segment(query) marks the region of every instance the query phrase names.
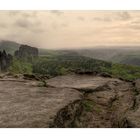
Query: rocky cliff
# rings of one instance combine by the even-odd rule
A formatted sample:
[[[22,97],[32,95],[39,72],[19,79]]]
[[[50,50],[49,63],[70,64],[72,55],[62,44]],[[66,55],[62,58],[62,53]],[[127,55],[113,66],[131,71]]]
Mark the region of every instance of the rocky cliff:
[[[38,49],[37,48],[26,45],[21,45],[19,48],[19,50],[15,51],[15,55],[14,53],[15,57],[22,59],[28,59],[28,61],[33,60],[31,59],[38,56]]]

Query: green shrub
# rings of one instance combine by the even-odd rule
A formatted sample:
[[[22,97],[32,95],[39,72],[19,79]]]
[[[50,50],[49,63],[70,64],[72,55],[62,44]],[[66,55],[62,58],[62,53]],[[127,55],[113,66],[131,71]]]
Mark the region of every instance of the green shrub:
[[[62,75],[66,74],[71,71],[75,71],[79,70],[84,72],[88,71],[95,72],[93,71],[99,72],[97,73],[103,72],[107,73],[113,76],[113,77],[120,78],[127,80],[134,80],[138,78],[140,78],[140,67],[136,66],[127,65],[121,64],[114,64],[107,62],[90,58],[71,54],[72,55],[55,55],[39,57],[35,59],[31,62],[30,63],[26,61],[22,60],[17,60],[15,57],[13,60],[12,66],[9,68],[10,72],[15,73],[32,73],[48,75],[52,77],[53,76]]]
[[[84,107],[85,111],[90,112],[92,111],[95,104],[93,101],[88,100],[84,100],[82,103],[83,107]]]
[[[119,64],[113,64],[112,67],[112,75],[114,75],[118,77],[123,78],[127,80],[134,80],[138,78],[140,78],[140,67],[127,65]]]
[[[11,73],[20,74],[27,73],[31,74],[32,72],[32,64],[27,62],[22,61],[15,58],[14,58],[12,62],[12,64],[9,68],[9,70]]]

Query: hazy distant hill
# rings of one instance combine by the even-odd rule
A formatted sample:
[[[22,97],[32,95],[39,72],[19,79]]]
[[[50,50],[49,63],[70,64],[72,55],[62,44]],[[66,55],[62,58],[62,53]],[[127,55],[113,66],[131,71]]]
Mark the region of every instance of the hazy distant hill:
[[[0,41],[0,50],[5,50],[7,53],[14,54],[15,51],[18,50],[18,49],[20,45],[21,44],[11,41],[7,41],[3,40],[5,41]]]
[[[53,56],[58,55],[56,56],[61,55],[67,55],[65,54],[70,55],[80,55],[78,53],[72,50],[52,50],[48,49],[38,48],[39,50],[39,55],[44,56]]]
[[[43,49],[39,49],[39,54],[43,56],[46,56],[63,55],[63,54],[68,55],[72,54],[84,56],[96,59],[112,62],[125,64],[134,65],[140,66],[140,48],[138,47],[129,47],[125,48],[117,47],[119,48],[115,47],[117,48],[101,48],[85,49],[69,50],[51,50]]]
[[[116,55],[113,59],[112,57],[112,61],[124,64],[133,65],[135,65],[140,66],[140,52],[136,53],[133,53],[133,52],[129,54],[124,54]]]
[[[76,50],[76,52],[80,55],[89,57],[98,59],[108,61],[120,63],[132,65],[135,65],[140,66],[140,49],[139,47],[135,48],[137,47],[130,47],[128,48],[110,48],[112,49],[106,48],[102,48],[90,49],[80,50]]]
[[[55,50],[45,49],[39,48],[39,55],[44,56],[49,56],[62,55],[71,55],[71,54],[84,56],[96,59],[107,61],[120,63],[124,64],[135,65],[140,66],[140,47],[122,47],[116,47],[112,48],[98,48],[86,49],[68,50]],[[8,53],[12,54],[13,55],[15,51],[19,49],[19,46],[22,45],[13,41],[3,40],[1,41],[0,42],[0,51],[4,50]]]

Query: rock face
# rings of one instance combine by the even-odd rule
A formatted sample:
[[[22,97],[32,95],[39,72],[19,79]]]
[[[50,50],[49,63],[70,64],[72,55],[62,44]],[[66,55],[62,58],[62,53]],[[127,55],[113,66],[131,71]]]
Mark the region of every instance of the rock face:
[[[65,88],[63,87],[71,88],[75,89],[81,92],[83,96],[82,96],[80,100],[77,100],[61,109],[57,114],[51,126],[52,127],[64,127],[64,128],[68,127],[97,128],[117,128],[140,127],[140,95],[137,91],[139,86],[139,81],[135,81],[135,85],[131,82],[127,82],[119,79],[102,77],[103,76],[76,75],[66,76],[61,76],[48,80],[48,85],[50,86]]]
[[[19,49],[20,50],[15,51],[15,58],[16,56],[19,60],[20,57],[20,59],[24,59],[33,60],[31,59],[38,56],[38,49],[37,48],[26,45],[21,45]]]
[[[134,84],[137,92],[138,92],[139,95],[140,93],[140,79],[136,79],[138,80],[135,80]]]
[[[135,127],[140,128],[140,96],[139,89],[140,83],[139,79],[134,82],[129,82],[114,78],[99,76],[100,75],[79,74],[68,74],[70,75],[60,76],[49,79],[44,79],[42,81],[32,75],[24,75],[18,76],[6,75],[0,76],[0,127],[27,127],[25,128],[34,127],[59,127],[69,128],[73,127],[78,128],[124,128]],[[45,84],[41,82],[45,82]]]
[[[9,54],[8,54],[4,51],[1,52],[0,50],[0,71],[6,71],[10,65],[12,61],[12,56]]]
[[[0,79],[0,128],[21,128],[25,127],[26,128],[49,127],[50,122],[53,121],[54,116],[55,116],[60,109],[65,107],[68,104],[76,100],[80,99],[81,93],[78,91],[73,89],[63,88],[58,88],[46,87],[42,86],[42,82],[34,80],[26,80],[21,77],[17,78],[16,76],[16,78],[11,75],[12,76],[8,75]]]

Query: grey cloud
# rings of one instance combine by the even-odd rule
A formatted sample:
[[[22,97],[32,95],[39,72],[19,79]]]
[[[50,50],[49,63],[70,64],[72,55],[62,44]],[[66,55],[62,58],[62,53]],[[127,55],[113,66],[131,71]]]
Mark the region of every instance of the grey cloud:
[[[35,11],[31,11],[33,12],[22,12],[21,15],[22,16],[26,18],[35,18],[37,16],[37,12]]]
[[[120,25],[113,26],[106,29],[110,29],[107,31],[114,30],[112,31],[120,29],[124,30],[122,29],[135,30],[140,30],[140,23],[139,25],[140,21],[138,24],[138,20],[137,22],[134,21],[128,22],[124,24]]]
[[[15,23],[16,26],[23,28],[28,28],[32,26],[34,24],[28,20],[22,19],[18,19]]]
[[[11,16],[14,16],[19,14],[19,11],[13,10],[12,10],[7,13]]]
[[[63,27],[67,27],[69,25],[66,23],[62,23],[61,26]]]
[[[126,26],[130,29],[135,30],[139,30],[140,28],[140,19],[138,18],[134,20],[133,20],[129,22],[128,22]]]
[[[6,38],[11,39],[16,39],[20,37],[21,36],[17,33],[12,33],[5,35]]]
[[[85,19],[85,18],[81,16],[80,16],[76,18],[79,20],[82,21],[86,20]]]
[[[140,19],[135,20],[131,21],[131,24],[140,24]]]
[[[45,32],[44,29],[40,28],[32,28],[31,31],[35,33],[41,33]]]
[[[131,19],[131,17],[130,13],[129,13],[126,11],[122,12],[119,12],[118,15],[119,19],[122,20],[127,20]]]
[[[117,16],[115,17],[95,17],[91,20],[95,21],[99,21],[108,22],[116,20],[124,20],[124,21],[128,20],[132,18],[129,12],[125,11],[121,11],[123,12],[117,12]],[[113,14],[114,16],[114,13]]]
[[[57,25],[54,21],[51,25],[53,29],[57,29],[58,27],[58,23]]]
[[[33,18],[37,16],[37,11],[31,11],[25,12],[27,11],[22,11],[18,10],[20,11],[16,10],[18,11],[10,11],[7,13],[11,16],[19,16],[25,18]]]
[[[132,21],[128,27],[131,29],[135,30],[139,30],[140,28],[140,20],[139,22],[137,21],[133,22]]]
[[[0,28],[7,28],[7,24],[4,23],[0,23]]]
[[[51,25],[52,28],[56,30],[57,29],[67,27],[70,25],[67,23],[59,23],[59,24],[55,22],[52,22]]]
[[[130,25],[129,28],[136,30],[140,30],[140,25]]]
[[[112,19],[108,17],[100,18],[101,17],[96,17],[92,19],[95,21],[101,21],[108,22],[112,21]]]
[[[49,12],[58,16],[62,15],[64,13],[62,11],[56,10],[52,10]]]
[[[36,18],[37,16],[37,11],[10,11],[9,14],[10,16],[14,16],[19,18],[15,19],[14,26],[30,30],[31,31],[35,31],[33,32],[39,31],[39,32],[43,29],[38,29],[40,24],[42,23]]]
[[[19,19],[15,21],[14,26],[28,30],[34,32],[43,32],[43,30],[40,25],[42,24],[38,21],[30,21],[29,19],[25,19],[21,18],[23,19]]]

